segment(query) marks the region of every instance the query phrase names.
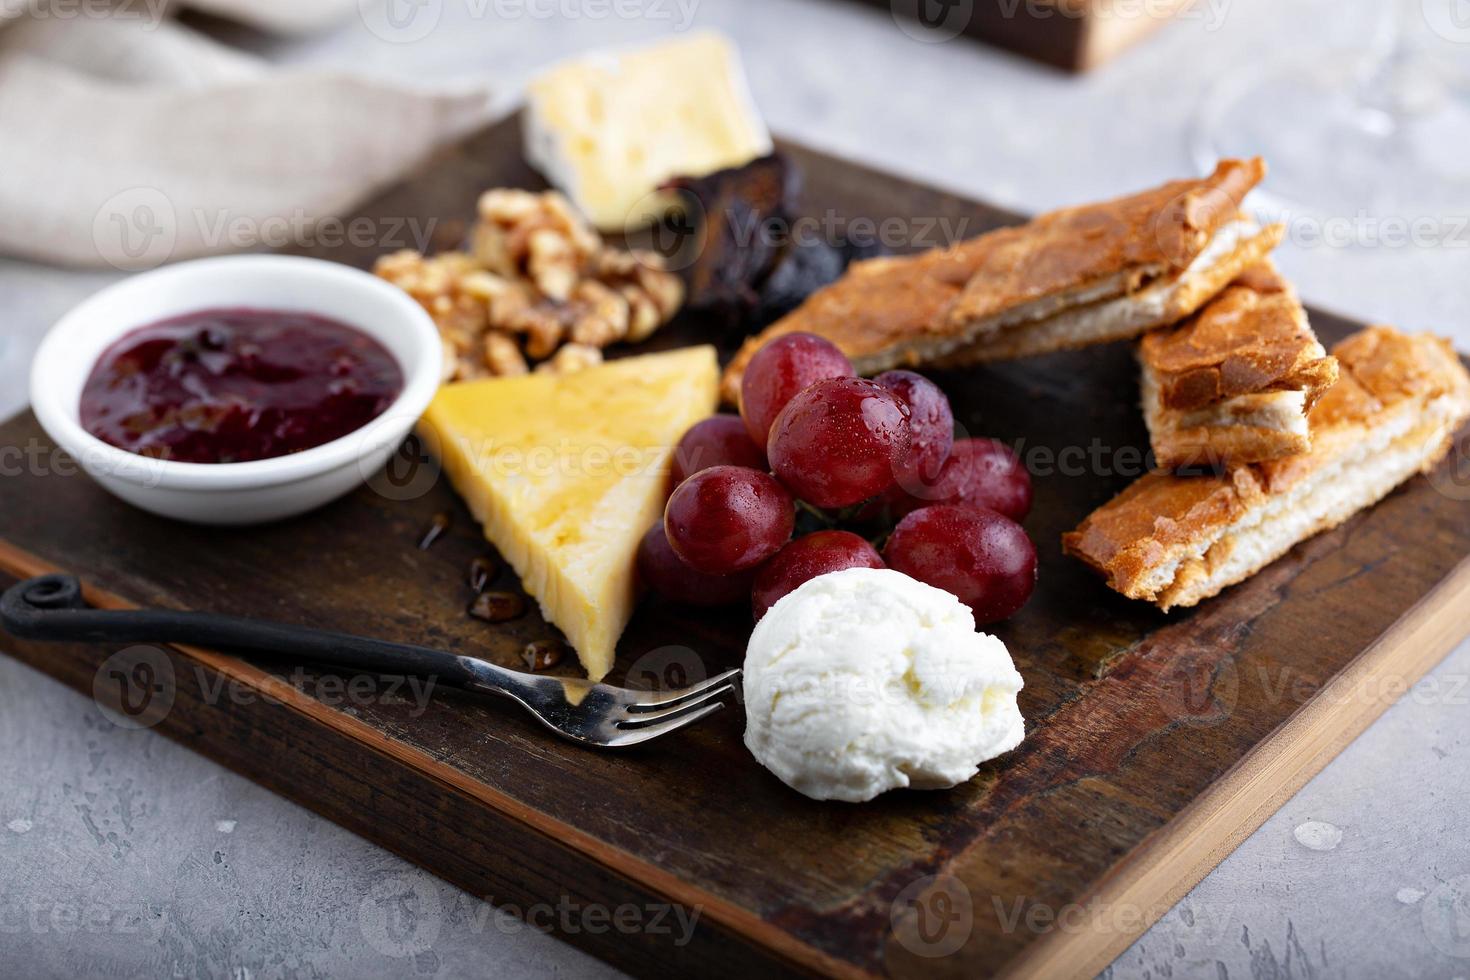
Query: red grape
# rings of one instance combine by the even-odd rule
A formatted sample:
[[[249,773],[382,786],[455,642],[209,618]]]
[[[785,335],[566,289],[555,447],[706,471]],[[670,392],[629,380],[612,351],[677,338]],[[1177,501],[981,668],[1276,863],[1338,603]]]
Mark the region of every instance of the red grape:
[[[1028,471],[1008,446],[998,440],[977,438],[956,440],[951,455],[940,471],[938,479],[926,486],[906,483],[893,488],[884,496],[894,517],[902,517],[920,508],[937,504],[957,504],[991,509],[1015,521],[1024,520],[1032,506],[1032,485]]]
[[[855,372],[849,359],[832,342],[808,333],[790,333],[771,340],[752,357],[743,374],[741,386],[741,413],[750,437],[760,448],[767,445],[769,431],[780,412],[795,395],[816,381],[829,378],[854,376]]]
[[[730,465],[746,467],[764,471],[768,468],[763,445],[757,446],[751,439],[741,418],[731,414],[718,414],[697,423],[685,433],[675,450],[671,465],[674,486],[681,483],[692,474],[716,465]]]
[[[723,606],[744,602],[749,597],[754,573],[750,570],[729,575],[712,575],[697,571],[682,561],[669,545],[662,521],[652,525],[641,541],[637,555],[637,566],[640,579],[657,593],[672,601],[697,606]]]
[[[825,530],[811,533],[791,541],[757,572],[751,597],[755,619],[760,620],[775,602],[807,581],[821,575],[853,567],[884,568],[881,557],[868,541],[851,532],[839,530]]]
[[[767,473],[748,468],[722,465],[705,469],[689,477],[675,489],[666,507],[664,524],[670,546],[681,559],[700,572],[725,575],[753,567],[775,553],[790,538],[794,524],[794,503],[788,491]]]
[[[818,381],[796,395],[781,412],[771,430],[767,455],[777,476],[800,499],[818,507],[837,508],[855,504],[885,491],[894,482],[896,469],[907,456],[911,443],[908,407],[893,393],[874,382],[856,378],[836,378]]]
[[[936,505],[917,510],[901,520],[891,535],[883,553],[889,567],[951,593],[972,608],[978,625],[994,622],[1010,617],[1026,603],[1035,587],[1037,573],[1036,549],[1020,525],[1000,514],[987,509],[952,505]]]
[[[896,475],[898,486],[918,492],[933,485],[950,455],[954,440],[954,419],[948,398],[936,384],[916,373],[904,370],[894,370],[878,375],[874,381],[892,392],[910,408],[911,449]]]

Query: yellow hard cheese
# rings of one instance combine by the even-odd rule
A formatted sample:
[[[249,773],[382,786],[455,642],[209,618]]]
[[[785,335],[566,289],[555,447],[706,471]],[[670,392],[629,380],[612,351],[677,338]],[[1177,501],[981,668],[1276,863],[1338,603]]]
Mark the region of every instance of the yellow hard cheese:
[[[527,158],[550,182],[565,193],[599,229],[615,231],[648,223],[667,203],[663,196],[650,197],[661,182],[677,175],[698,176],[744,163],[771,152],[771,138],[753,103],[736,51],[728,41],[716,34],[698,33],[679,39],[631,50],[602,52],[560,64],[529,84],[523,121]]]
[[[665,353],[625,358],[566,376],[534,375],[463,382],[442,387],[425,415],[420,429],[489,539],[520,576],[524,589],[539,601],[544,618],[562,629],[592,680],[600,680],[612,666],[615,646],[633,611],[636,598],[634,568],[639,539],[663,513],[672,450],[689,426],[711,414],[717,405],[718,367],[713,347],[702,346]]]

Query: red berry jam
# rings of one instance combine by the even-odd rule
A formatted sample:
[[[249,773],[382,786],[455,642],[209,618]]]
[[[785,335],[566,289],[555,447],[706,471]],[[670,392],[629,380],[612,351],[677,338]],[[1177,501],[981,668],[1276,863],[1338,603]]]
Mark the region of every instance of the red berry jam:
[[[87,431],[113,446],[149,457],[196,463],[242,462],[282,456],[315,447],[355,431],[383,413],[402,391],[404,383],[401,367],[380,343],[355,328],[328,318],[300,312],[232,308],[204,310],[167,319],[129,332],[101,355],[85,385],[80,400],[81,423]]]

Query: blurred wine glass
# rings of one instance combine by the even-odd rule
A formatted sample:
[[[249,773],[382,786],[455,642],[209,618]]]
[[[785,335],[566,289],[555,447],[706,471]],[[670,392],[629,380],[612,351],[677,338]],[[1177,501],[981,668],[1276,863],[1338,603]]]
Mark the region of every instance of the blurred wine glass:
[[[1192,137],[1192,150],[1200,166],[1210,168],[1219,158],[1260,153],[1271,169],[1259,197],[1269,209],[1323,217],[1419,218],[1442,215],[1447,208],[1470,209],[1470,108],[1464,71],[1470,54],[1470,0],[1375,0],[1376,24],[1371,42],[1355,51],[1310,50],[1285,59],[1270,60],[1261,68],[1241,67],[1209,93]]]

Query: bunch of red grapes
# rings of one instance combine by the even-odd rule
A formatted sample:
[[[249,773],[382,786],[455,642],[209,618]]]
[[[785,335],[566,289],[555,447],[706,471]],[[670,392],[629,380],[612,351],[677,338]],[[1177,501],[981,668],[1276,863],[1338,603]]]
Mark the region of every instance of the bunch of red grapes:
[[[692,426],[678,445],[673,463],[675,487],[662,520],[641,541],[637,564],[643,581],[670,600],[708,607],[751,601],[757,621],[780,598],[815,576],[854,567],[891,568],[956,595],[972,609],[980,625],[1011,617],[1029,599],[1036,581],[1036,550],[1019,523],[1029,511],[1033,494],[1028,472],[1008,447],[992,439],[955,439],[951,406],[939,387],[913,371],[889,371],[869,381],[856,376],[850,361],[834,344],[813,335],[797,333],[771,340],[752,358],[742,379],[741,416],[717,415]],[[794,538],[798,501],[825,524],[848,522],[884,530],[895,520],[881,554],[868,539],[850,530],[825,528]]]

